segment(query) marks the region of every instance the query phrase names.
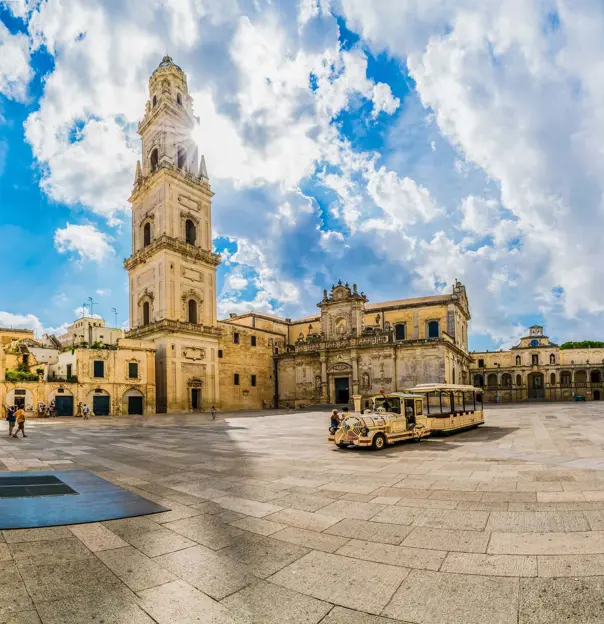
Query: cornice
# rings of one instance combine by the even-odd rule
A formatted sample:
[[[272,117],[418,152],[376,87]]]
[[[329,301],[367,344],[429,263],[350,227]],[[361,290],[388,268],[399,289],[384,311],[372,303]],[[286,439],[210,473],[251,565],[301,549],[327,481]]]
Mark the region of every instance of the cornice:
[[[133,339],[138,339],[159,334],[187,334],[211,338],[219,338],[222,334],[221,328],[207,326],[179,321],[165,319],[153,322],[141,327],[135,328],[126,333],[126,338]]]
[[[161,179],[162,176],[172,177],[180,182],[184,183],[191,189],[198,192],[202,192],[209,200],[214,196],[209,183],[206,179],[198,177],[181,169],[170,163],[163,162],[158,164],[157,169],[148,175],[143,177],[139,183],[135,184],[131,195],[128,201],[132,204],[136,203],[144,194],[148,193],[152,186]]]
[[[163,234],[151,242],[151,244],[136,252],[126,259],[124,259],[124,268],[129,271],[133,269],[137,266],[146,262],[160,251],[165,250],[173,251],[185,257],[205,264],[214,267],[218,266],[221,262],[221,256],[212,252],[195,247],[176,238]]]

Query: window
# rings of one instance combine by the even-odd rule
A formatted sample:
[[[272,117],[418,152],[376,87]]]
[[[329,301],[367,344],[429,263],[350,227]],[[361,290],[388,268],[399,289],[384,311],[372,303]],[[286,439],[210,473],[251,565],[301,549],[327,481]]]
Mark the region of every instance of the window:
[[[155,94],[153,97],[153,106],[154,108],[157,104],[157,97]]]
[[[239,386],[239,374],[235,373],[233,377],[233,382],[235,386]]]
[[[93,376],[96,378],[104,378],[104,361],[94,361]]]
[[[532,365],[539,365],[539,355],[537,354],[533,354],[532,357]]]
[[[143,325],[145,326],[149,324],[150,322],[150,306],[149,302],[144,302],[143,305]]]
[[[405,324],[400,323],[402,324],[399,324],[395,325],[395,338],[397,341],[400,340],[405,340],[405,333],[406,335],[405,328],[406,330]]]
[[[516,384],[518,387],[522,386],[522,378],[520,374],[519,373],[516,377]]]
[[[239,344],[240,340],[239,341],[240,337],[239,333],[235,332],[234,334],[233,332],[233,343],[235,344]]]
[[[196,229],[195,225],[192,220],[188,219],[185,224],[185,240],[187,244],[195,245],[196,239]]]
[[[188,322],[191,323],[197,324],[198,320],[197,319],[197,304],[195,300],[191,299],[188,303]]]
[[[562,386],[570,386],[571,384],[571,373],[566,371],[561,373],[560,381]]]
[[[185,169],[186,165],[187,154],[186,150],[183,147],[179,147],[177,151],[177,167],[180,169]]]
[[[150,223],[146,223],[144,226],[143,233],[143,246],[145,247],[151,244],[151,227]]]
[[[178,105],[182,105],[182,98],[180,93],[177,93],[177,103]]]
[[[428,338],[438,338],[439,336],[439,322],[437,321],[431,321],[429,322],[428,323]]]
[[[67,369],[66,373],[67,379],[71,378],[72,376],[72,364],[67,364],[66,369]]]
[[[151,151],[150,162],[151,172],[154,172],[158,167],[159,156],[157,147]]]
[[[556,377],[555,373],[551,373],[550,378],[550,385],[554,386],[556,383]]]
[[[519,366],[521,365],[521,356],[519,355],[517,355],[515,359],[516,365]]]
[[[256,375],[252,374],[254,375],[251,375],[251,385],[252,387],[256,387],[257,383],[256,382]]]
[[[251,345],[252,347],[256,347],[257,345],[257,337],[252,335],[251,338]]]
[[[128,365],[128,371],[130,380],[131,379],[137,379],[138,377],[138,363],[134,362],[130,362]]]
[[[484,359],[479,359],[478,362],[478,367],[482,368],[483,367],[485,366]]]
[[[224,350],[220,349],[218,351],[218,358],[223,358],[223,351]]]

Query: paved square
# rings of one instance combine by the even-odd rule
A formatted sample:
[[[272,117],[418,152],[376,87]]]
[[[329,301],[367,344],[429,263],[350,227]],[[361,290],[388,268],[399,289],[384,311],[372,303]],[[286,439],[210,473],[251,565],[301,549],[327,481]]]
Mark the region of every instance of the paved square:
[[[379,453],[359,449],[340,450],[327,443],[328,412],[304,412],[239,414],[211,422],[206,414],[114,419],[30,421],[27,440],[0,437],[0,471],[88,470],[170,510],[161,514],[91,524],[0,532],[0,622],[53,623],[228,623],[386,624],[395,622],[436,624],[566,622],[604,622],[601,596],[604,573],[604,403],[501,405],[487,410],[485,427],[453,436],[391,447]]]

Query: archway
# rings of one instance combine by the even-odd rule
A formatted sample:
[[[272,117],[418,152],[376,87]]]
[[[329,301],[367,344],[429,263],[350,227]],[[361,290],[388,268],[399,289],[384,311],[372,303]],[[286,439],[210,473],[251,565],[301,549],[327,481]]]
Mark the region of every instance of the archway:
[[[193,299],[188,300],[188,322],[190,323],[197,324],[198,320],[197,316],[197,302]]]
[[[475,387],[483,387],[484,385],[484,379],[482,375],[478,374],[474,376],[473,380],[474,379],[473,383]]]
[[[517,374],[516,379],[516,386],[520,387],[521,385],[522,387],[522,376],[519,374]]]
[[[502,376],[502,386],[505,388],[511,388],[512,384],[512,378],[510,374],[506,373]]]
[[[590,373],[590,382],[593,383],[601,383],[601,371],[599,370],[592,370]]]
[[[150,322],[150,305],[148,301],[143,302],[143,325],[145,326],[149,324]]]
[[[498,386],[498,382],[497,375],[493,373],[492,373],[487,376],[487,387],[492,388],[494,388]]]
[[[150,164],[151,172],[153,172],[157,169],[158,165],[159,158],[158,149],[156,148],[152,150],[150,158]]]
[[[144,226],[143,231],[143,246],[145,247],[151,244],[151,227],[150,223],[147,222]]]
[[[122,403],[122,413],[126,413],[130,415],[144,415],[144,396],[142,392],[135,388],[131,388],[124,393]]]
[[[575,372],[575,385],[585,385],[587,382],[587,375],[586,371],[582,370],[580,370]]]
[[[601,394],[600,390],[595,390],[593,393],[593,399],[598,401],[601,400]]]
[[[543,373],[536,372],[528,375],[528,399],[544,399],[544,377]]]

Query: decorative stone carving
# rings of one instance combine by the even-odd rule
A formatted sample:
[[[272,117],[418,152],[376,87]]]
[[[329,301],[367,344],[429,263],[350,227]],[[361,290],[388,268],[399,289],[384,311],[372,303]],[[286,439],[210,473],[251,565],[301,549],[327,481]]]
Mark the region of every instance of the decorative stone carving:
[[[183,356],[184,358],[196,361],[205,359],[206,355],[205,349],[192,347],[188,347],[183,350]]]
[[[189,196],[185,195],[178,195],[178,202],[183,206],[189,210],[199,211],[200,206],[199,203]]]

